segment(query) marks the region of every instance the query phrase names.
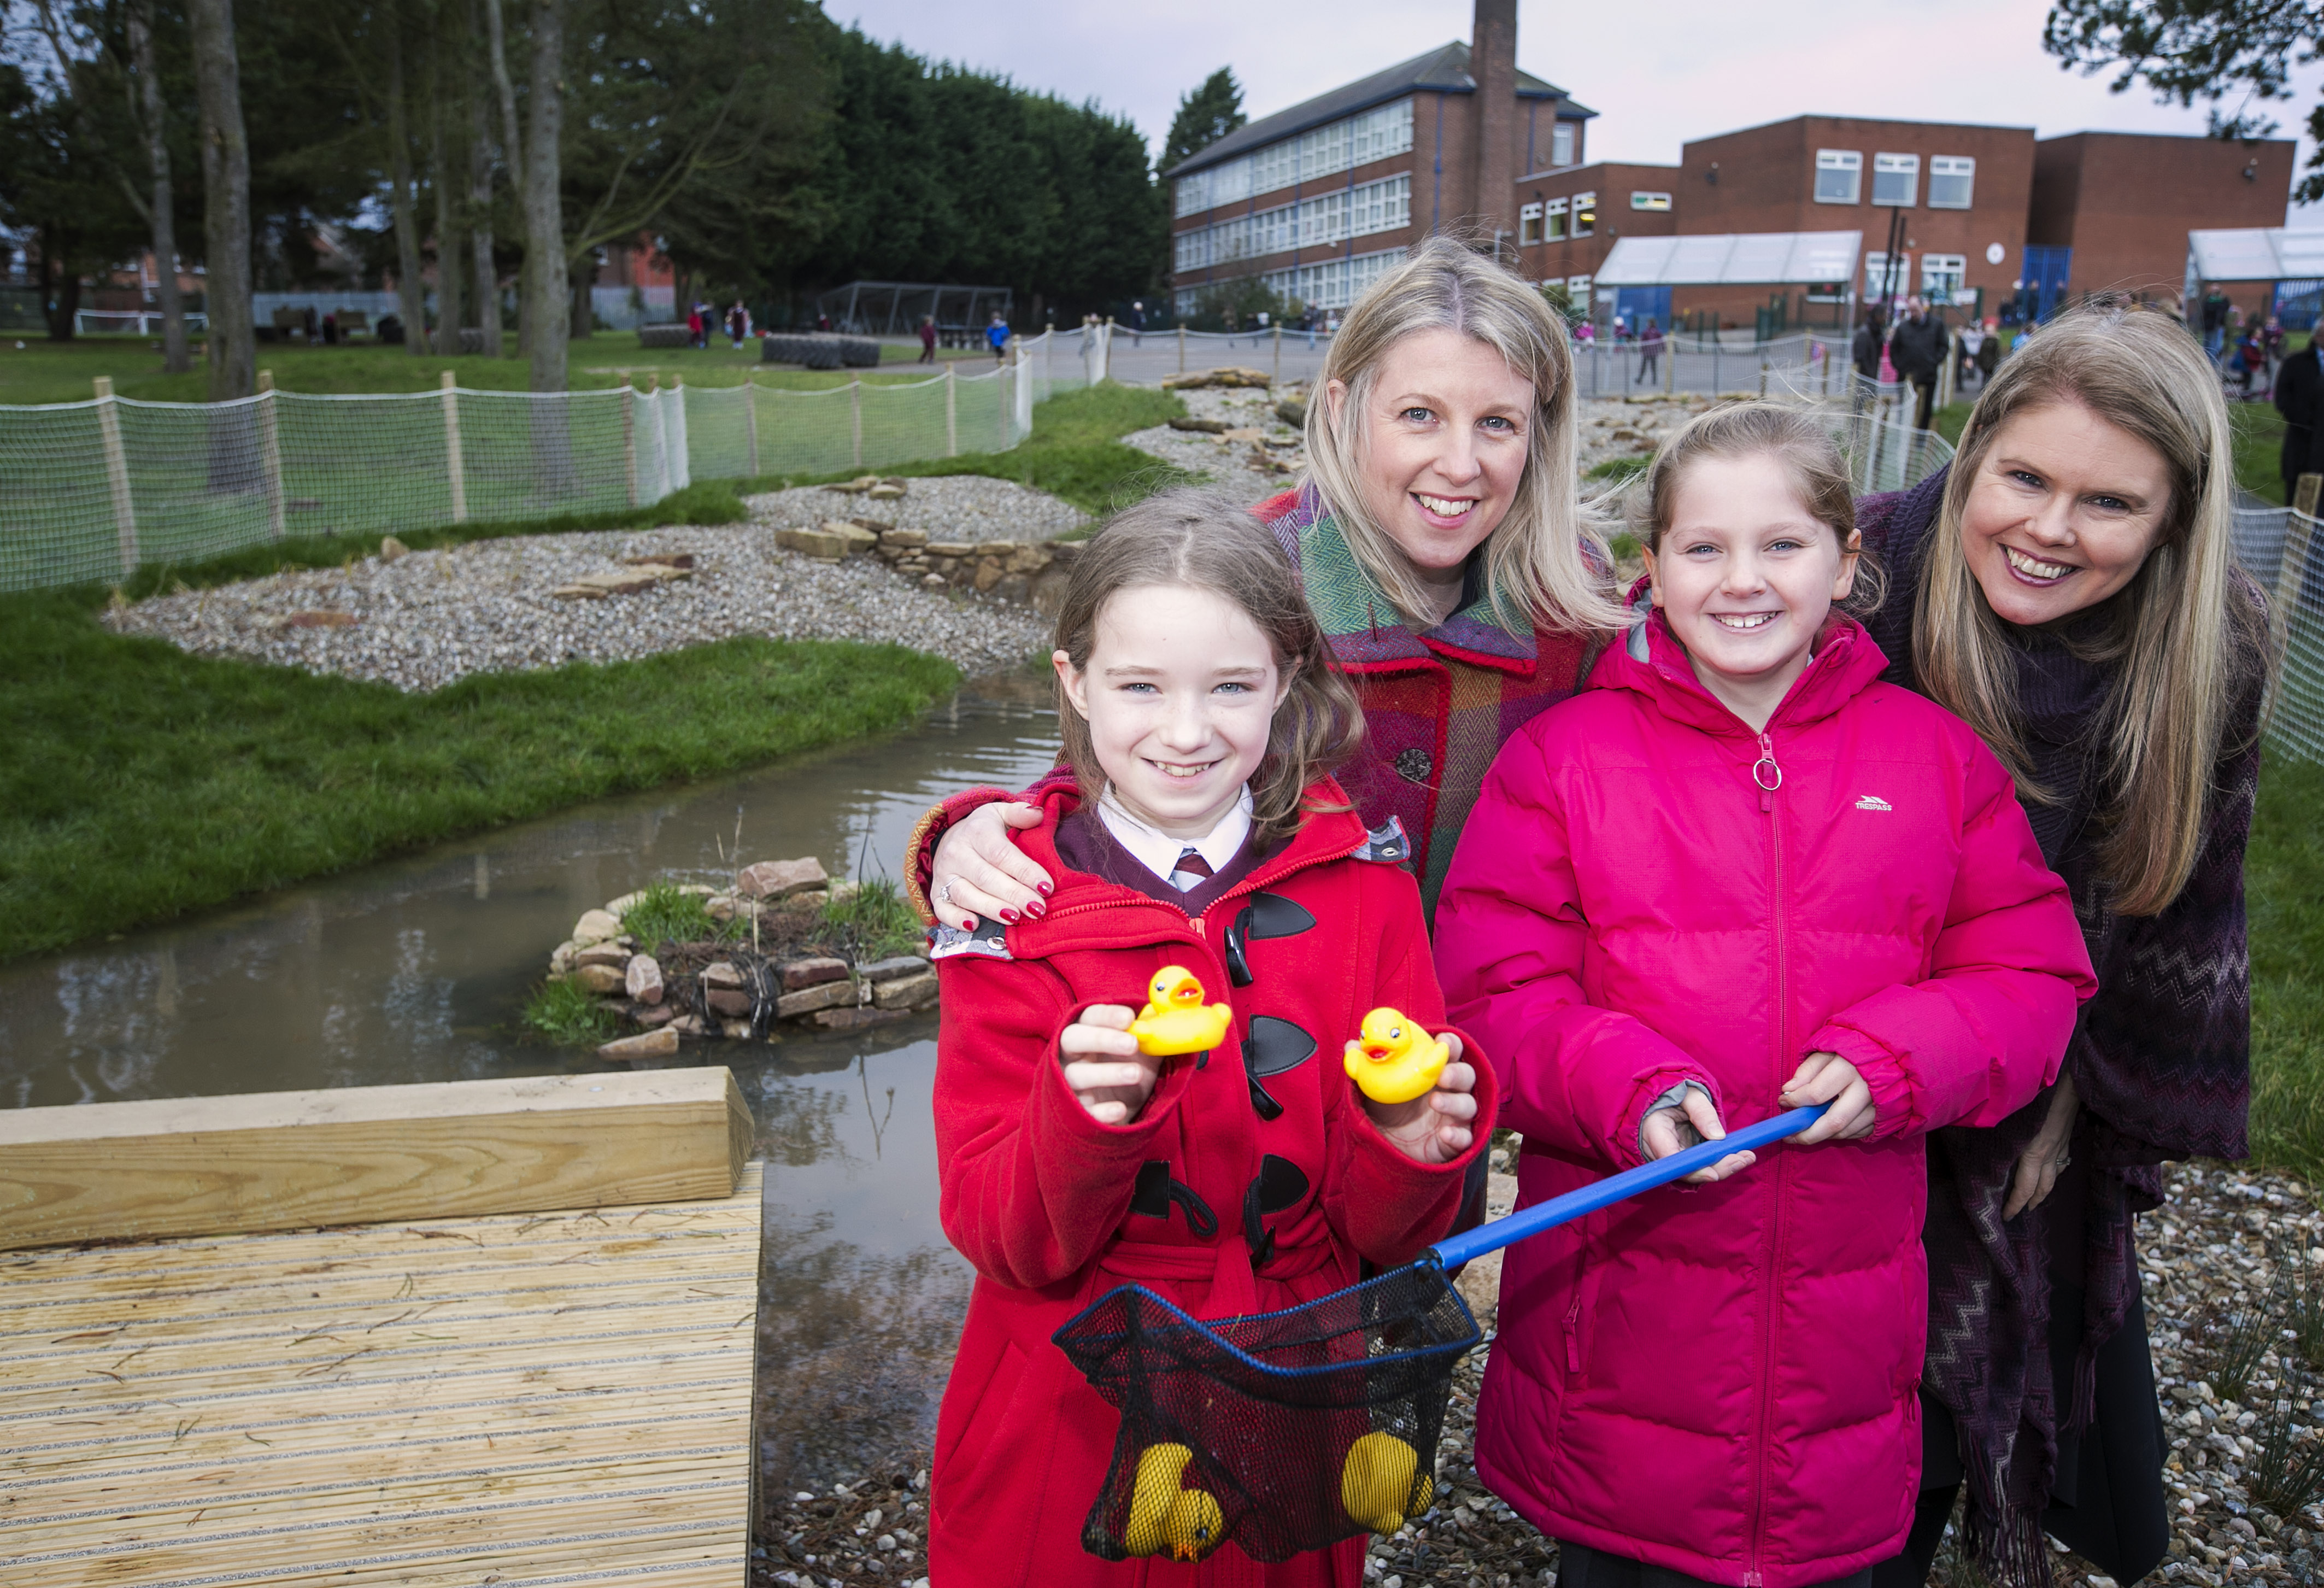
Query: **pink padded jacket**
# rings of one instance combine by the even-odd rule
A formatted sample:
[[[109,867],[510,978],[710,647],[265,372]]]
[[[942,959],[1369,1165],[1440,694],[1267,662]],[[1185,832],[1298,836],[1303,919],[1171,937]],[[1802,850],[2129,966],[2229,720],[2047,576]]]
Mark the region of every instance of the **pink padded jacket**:
[[[1916,1389],[1925,1324],[1923,1131],[1946,1122],[1997,1122],[2052,1079],[2093,975],[2063,885],[2046,869],[2004,768],[1967,725],[1926,700],[1877,680],[1886,660],[1857,623],[1836,618],[1764,734],[1756,734],[1698,683],[1659,613],[1602,659],[1586,691],[1529,725],[1502,750],[1461,839],[1436,919],[1436,955],[1450,1011],[1499,1065],[1503,1122],[1523,1132],[1521,1207],[1637,1163],[1644,1112],[1683,1080],[1708,1085],[1730,1127],[1777,1113],[1779,1089],[1810,1052],[1838,1052],[1868,1081],[1878,1119],[1868,1140],[1768,1150],[1738,1177],[1712,1186],[1663,1188],[1509,1250],[1502,1284],[1500,1329],[1478,1412],[1478,1465],[1488,1484],[1548,1534],[1716,1582],[1785,1588],[1844,1575],[1897,1553],[1911,1523],[1922,1450]]]

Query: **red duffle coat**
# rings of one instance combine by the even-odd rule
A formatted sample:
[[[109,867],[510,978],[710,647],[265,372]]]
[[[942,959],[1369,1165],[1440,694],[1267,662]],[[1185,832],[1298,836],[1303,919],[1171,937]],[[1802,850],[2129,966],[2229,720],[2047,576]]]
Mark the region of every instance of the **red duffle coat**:
[[[1487,1148],[1496,1094],[1490,1067],[1471,1044],[1480,1114],[1470,1152],[1441,1167],[1417,1164],[1378,1134],[1342,1067],[1342,1051],[1370,1008],[1392,1004],[1434,1031],[1446,1028],[1414,879],[1396,864],[1371,860],[1367,831],[1352,814],[1322,814],[1198,914],[1066,866],[1056,850],[1057,822],[1079,804],[1070,787],[1041,791],[1047,819],[1019,840],[1058,881],[1046,917],[1005,928],[1006,957],[965,951],[939,959],[944,1010],[934,1098],[945,1230],[979,1273],[936,1435],[929,1562],[936,1588],[1162,1584],[1351,1588],[1361,1581],[1361,1538],[1276,1566],[1257,1565],[1229,1543],[1197,1565],[1156,1558],[1111,1564],[1084,1552],[1080,1530],[1107,1472],[1120,1420],[1051,1341],[1057,1327],[1116,1284],[1139,1282],[1202,1319],[1292,1307],[1359,1281],[1360,1260],[1400,1265],[1452,1227],[1470,1162]],[[1140,1005],[1156,970],[1183,964],[1233,1013],[1226,1041],[1203,1061],[1172,1059],[1141,1113],[1119,1127],[1095,1122],[1065,1085],[1057,1039],[1090,1004]],[[1254,1191],[1268,1159],[1288,1160],[1296,1177],[1275,1168],[1270,1185],[1306,1183],[1292,1204],[1263,1214]],[[1256,904],[1243,954],[1251,982],[1234,986],[1222,946],[1224,932]],[[1316,803],[1346,803],[1328,780],[1310,792]],[[1254,1272],[1252,1235],[1269,1255]]]

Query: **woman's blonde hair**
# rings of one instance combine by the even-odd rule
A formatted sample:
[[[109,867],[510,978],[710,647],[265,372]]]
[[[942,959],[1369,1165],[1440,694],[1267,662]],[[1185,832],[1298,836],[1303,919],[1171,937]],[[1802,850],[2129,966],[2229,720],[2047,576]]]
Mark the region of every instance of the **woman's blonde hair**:
[[[1949,476],[1917,595],[1914,669],[1932,696],[1973,725],[2014,771],[2023,797],[2047,803],[2055,796],[2034,780],[2016,705],[2017,672],[2006,623],[1991,609],[1969,566],[1962,539],[1966,501],[1999,434],[2012,420],[2051,403],[2073,402],[2150,446],[2166,466],[2172,494],[2155,540],[2137,575],[2105,604],[2112,620],[2075,643],[2081,655],[2119,666],[2098,732],[2108,750],[2098,796],[2104,826],[2097,858],[2123,915],[2159,914],[2181,891],[2199,856],[2206,806],[2235,700],[2265,656],[2257,607],[2234,587],[2230,548],[2233,502],[2232,432],[2218,375],[2187,330],[2168,316],[2104,300],[2060,315],[2006,358],[1973,409]]]
[[[1303,803],[1304,790],[1355,755],[1365,733],[1360,703],[1332,656],[1291,565],[1273,536],[1245,507],[1205,492],[1180,488],[1153,495],[1119,513],[1084,548],[1075,560],[1056,621],[1054,642],[1077,673],[1086,675],[1102,609],[1116,594],[1139,587],[1173,586],[1208,590],[1245,613],[1268,640],[1287,690],[1271,720],[1268,751],[1251,781],[1254,830],[1268,844],[1296,833],[1309,810],[1346,809]],[[1074,706],[1060,677],[1056,689],[1064,752],[1086,802],[1094,802],[1106,786],[1086,720]]]
[[[1860,618],[1879,609],[1887,584],[1879,561],[1858,543],[1852,479],[1844,456],[1829,423],[1811,411],[1763,401],[1720,405],[1694,417],[1660,445],[1640,489],[1634,492],[1636,532],[1643,546],[1657,554],[1675,513],[1677,490],[1691,465],[1704,459],[1771,456],[1785,469],[1807,514],[1833,531],[1841,550],[1858,558],[1851,592],[1835,605]]]
[[[1361,484],[1368,445],[1367,410],[1383,361],[1393,346],[1415,333],[1450,328],[1493,348],[1535,391],[1526,463],[1508,513],[1483,541],[1484,588],[1503,624],[1520,631],[1538,625],[1578,632],[1618,628],[1622,620],[1600,569],[1610,568],[1600,531],[1580,506],[1576,402],[1570,346],[1563,324],[1536,290],[1457,241],[1440,235],[1425,240],[1358,300],[1334,338],[1307,407],[1305,432],[1312,475],[1353,556],[1405,617],[1426,622],[1432,610],[1401,552],[1370,508]],[[1348,392],[1335,422],[1326,390],[1334,380]]]

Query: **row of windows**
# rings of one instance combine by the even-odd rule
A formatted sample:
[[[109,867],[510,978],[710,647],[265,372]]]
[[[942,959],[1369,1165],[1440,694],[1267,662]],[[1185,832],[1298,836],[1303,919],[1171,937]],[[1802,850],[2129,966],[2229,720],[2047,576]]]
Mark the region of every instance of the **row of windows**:
[[[1258,257],[1303,247],[1326,246],[1355,237],[1405,228],[1410,224],[1410,175],[1400,174],[1354,188],[1332,190],[1320,196],[1176,235],[1174,240],[1174,272],[1181,275],[1239,259]]]
[[[1967,259],[1964,254],[1923,254],[1918,285],[1913,283],[1913,255],[1900,253],[1892,274],[1886,253],[1876,251],[1864,254],[1865,297],[1868,301],[1880,300],[1884,292],[1894,297],[1917,292],[1934,303],[1950,303],[1964,291]]]
[[[1413,140],[1413,101],[1406,98],[1266,146],[1252,154],[1176,180],[1176,214],[1181,217],[1230,205],[1301,182],[1316,180],[1377,160],[1409,152]]]
[[[1405,257],[1400,248],[1267,272],[1261,280],[1284,300],[1302,302],[1311,308],[1342,309],[1351,305],[1373,282]]]
[[[1814,198],[1821,203],[1854,205],[1860,201],[1864,158],[1859,151],[1818,150],[1816,160]],[[1916,203],[1922,162],[1920,155],[1880,152],[1874,155],[1872,205],[1907,208]],[[1939,155],[1929,160],[1928,208],[1969,209],[1972,206],[1976,160],[1970,157]]]
[[[1597,220],[1597,202],[1595,193],[1586,192],[1573,197],[1525,204],[1519,210],[1519,242],[1523,245],[1594,235]],[[1667,208],[1667,195],[1661,195],[1665,201]]]

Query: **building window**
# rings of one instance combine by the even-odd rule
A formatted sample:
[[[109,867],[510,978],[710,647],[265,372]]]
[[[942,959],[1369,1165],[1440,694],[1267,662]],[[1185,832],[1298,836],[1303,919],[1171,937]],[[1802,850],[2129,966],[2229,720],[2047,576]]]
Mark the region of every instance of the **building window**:
[[[1572,235],[1575,239],[1594,235],[1596,214],[1595,193],[1581,193],[1572,199]]]
[[[1968,208],[1972,207],[1975,160],[1969,157],[1935,156],[1931,159],[1928,199],[1929,208]]]
[[[1858,151],[1820,150],[1817,154],[1814,198],[1817,202],[1852,205],[1859,201],[1862,157]]]
[[[1633,191],[1629,197],[1629,206],[1632,210],[1668,212],[1672,208],[1672,194],[1665,192]]]
[[[1920,291],[1932,304],[1951,303],[1963,291],[1967,261],[1964,255],[1926,254],[1923,256]]]
[[[1554,168],[1569,166],[1575,162],[1576,127],[1572,122],[1559,121],[1553,130],[1551,165]]]
[[[1876,206],[1910,207],[1914,204],[1917,192],[1920,156],[1910,154],[1877,153],[1875,157],[1873,189],[1871,202]]]
[[[1588,274],[1579,274],[1567,277],[1566,285],[1569,300],[1578,306],[1585,304],[1589,301],[1593,278]]]
[[[1519,214],[1519,245],[1529,245],[1538,244],[1543,240],[1542,216],[1544,206],[1539,201],[1522,205]]]
[[[1545,205],[1544,236],[1545,241],[1558,241],[1568,237],[1567,199],[1548,200]]]
[[[1897,254],[1893,272],[1889,267],[1888,255],[1877,251],[1864,254],[1865,299],[1869,303],[1879,303],[1886,297],[1903,297],[1911,291],[1910,273],[1912,256],[1908,254]]]

